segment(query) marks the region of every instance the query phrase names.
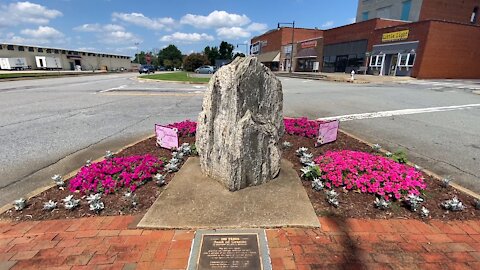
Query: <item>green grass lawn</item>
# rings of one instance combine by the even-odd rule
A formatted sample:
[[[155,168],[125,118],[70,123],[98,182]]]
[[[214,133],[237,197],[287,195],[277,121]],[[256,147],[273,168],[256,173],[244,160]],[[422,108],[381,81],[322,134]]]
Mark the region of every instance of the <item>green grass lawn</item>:
[[[37,77],[56,76],[60,76],[63,74],[55,73],[3,73],[5,74],[0,74],[0,79],[7,79],[18,78]]]
[[[173,73],[156,74],[139,76],[141,78],[158,80],[171,81],[187,82],[196,83],[205,83],[209,82],[210,78],[203,78],[193,77],[189,76],[189,73],[185,72],[171,72]]]

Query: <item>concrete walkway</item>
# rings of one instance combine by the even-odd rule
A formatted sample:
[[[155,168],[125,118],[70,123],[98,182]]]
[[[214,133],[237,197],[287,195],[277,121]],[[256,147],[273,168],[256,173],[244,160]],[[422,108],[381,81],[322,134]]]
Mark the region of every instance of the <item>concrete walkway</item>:
[[[296,72],[292,73],[284,72],[275,72],[276,75],[282,77],[288,77],[304,79],[309,79],[330,81],[343,82],[351,82],[351,74],[341,73],[334,73],[312,72]],[[371,75],[355,74],[355,78],[354,83],[383,83],[398,82],[415,81],[416,79],[411,77],[403,76],[383,76]]]
[[[273,269],[480,269],[480,221],[456,222],[431,221],[427,224],[416,220],[371,220],[324,218],[319,218],[321,229],[309,229],[291,228],[266,230]],[[116,216],[34,222],[0,222],[0,269],[182,269],[186,268],[194,231],[180,230],[142,230],[133,228],[140,217],[126,216]]]

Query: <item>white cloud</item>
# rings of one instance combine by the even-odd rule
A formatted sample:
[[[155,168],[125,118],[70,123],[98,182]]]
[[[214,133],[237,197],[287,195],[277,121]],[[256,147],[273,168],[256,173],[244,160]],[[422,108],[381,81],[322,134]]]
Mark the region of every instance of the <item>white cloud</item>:
[[[146,16],[141,13],[121,13],[113,12],[112,17],[113,21],[117,21],[117,20],[143,27],[155,30],[168,30],[175,25],[175,20],[169,17],[159,18],[150,18]]]
[[[185,24],[191,25],[197,28],[209,28],[230,27],[234,27],[243,26],[250,23],[250,19],[246,15],[242,15],[215,10],[206,16],[201,15],[187,14],[181,18],[180,23]]]
[[[174,42],[187,43],[191,43],[203,41],[210,41],[214,40],[214,37],[205,33],[186,33],[176,32],[172,34],[164,36],[160,39],[160,41],[165,42]]]
[[[351,24],[356,22],[356,18],[354,17],[350,18],[347,19],[348,24]]]
[[[64,34],[54,28],[47,26],[39,26],[38,29],[22,29],[20,33],[31,38],[46,39],[53,39],[60,38],[64,37]]]
[[[328,21],[321,25],[322,28],[331,28],[334,24],[334,22],[332,21]]]
[[[64,37],[66,36],[63,33],[51,27],[45,26],[39,26],[38,29],[24,29],[20,31],[21,36],[14,33],[8,33],[4,39],[5,42],[12,43],[30,45],[46,45],[65,44],[69,39]]]
[[[53,9],[49,9],[42,5],[36,4],[29,2],[18,2],[5,5],[0,4],[0,27],[4,27],[8,26],[24,24],[48,24],[51,20],[55,18],[63,15],[60,11]]]
[[[98,36],[98,40],[103,43],[108,44],[132,44],[136,42],[140,42],[142,40],[141,39],[133,34],[134,33],[123,31],[112,31],[110,32],[104,32],[99,34]]]
[[[96,32],[115,31],[122,31],[126,30],[122,26],[113,24],[102,25],[97,23],[93,24],[85,24],[72,28],[76,31],[83,32]]]
[[[216,30],[218,36],[222,38],[231,39],[246,38],[251,36],[251,33],[247,31],[242,28],[238,27],[234,27],[226,28],[228,27],[223,27]]]
[[[253,32],[257,32],[261,33],[266,31],[268,28],[267,24],[259,23],[255,23],[255,22],[251,24],[245,29],[248,31]]]

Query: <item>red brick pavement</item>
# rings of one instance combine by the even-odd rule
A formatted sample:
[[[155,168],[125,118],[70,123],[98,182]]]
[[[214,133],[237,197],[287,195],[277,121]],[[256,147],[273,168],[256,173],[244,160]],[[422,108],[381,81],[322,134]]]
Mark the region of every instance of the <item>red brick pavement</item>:
[[[322,227],[318,229],[288,228],[266,230],[273,269],[443,269],[480,269],[480,221],[454,222],[432,221],[428,224],[415,220],[372,220],[320,218]],[[186,268],[194,231],[175,230],[149,230],[133,229],[128,226],[136,220],[131,216],[118,216],[36,222],[0,222],[0,270],[9,269],[180,269]]]

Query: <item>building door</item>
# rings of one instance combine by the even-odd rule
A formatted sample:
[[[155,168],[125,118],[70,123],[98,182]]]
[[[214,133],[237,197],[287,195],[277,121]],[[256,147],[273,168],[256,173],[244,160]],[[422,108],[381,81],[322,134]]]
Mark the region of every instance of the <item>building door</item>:
[[[335,72],[345,72],[348,62],[348,55],[341,55],[336,57],[335,66]]]
[[[39,64],[40,66],[38,67],[43,68],[44,66],[44,64],[43,59],[37,59],[39,60]]]
[[[398,54],[395,54],[391,56],[391,59],[389,67],[388,75],[393,76],[397,75],[396,74],[396,70],[398,59]]]
[[[70,66],[70,70],[75,70],[74,62],[69,62]]]

